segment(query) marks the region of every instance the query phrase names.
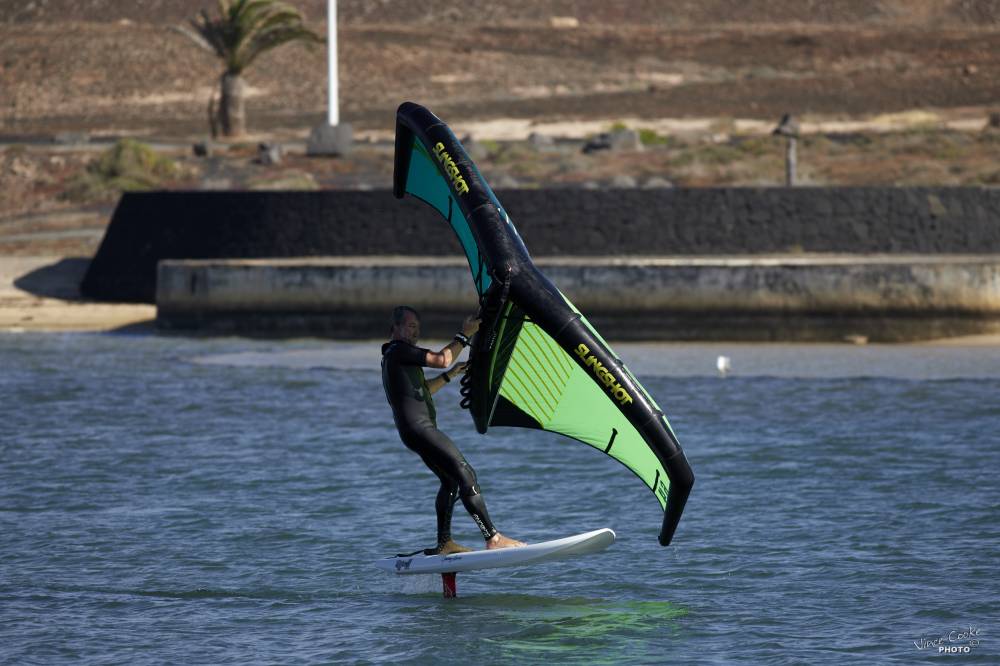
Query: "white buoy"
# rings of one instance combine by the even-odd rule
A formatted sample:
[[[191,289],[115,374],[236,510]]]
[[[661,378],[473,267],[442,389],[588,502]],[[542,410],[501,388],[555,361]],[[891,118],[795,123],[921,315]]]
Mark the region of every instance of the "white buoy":
[[[717,368],[720,376],[725,377],[729,372],[731,368],[731,360],[729,356],[720,355],[717,359]]]

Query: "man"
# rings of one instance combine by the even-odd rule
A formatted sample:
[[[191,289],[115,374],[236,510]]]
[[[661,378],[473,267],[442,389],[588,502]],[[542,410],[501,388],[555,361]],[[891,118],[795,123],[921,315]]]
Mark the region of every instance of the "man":
[[[435,407],[431,395],[466,370],[466,363],[460,363],[427,381],[422,367],[449,368],[478,329],[480,321],[474,317],[466,318],[461,332],[438,353],[416,346],[420,333],[420,317],[412,307],[400,306],[394,309],[390,341],[382,346],[382,379],[387,399],[392,408],[395,424],[402,440],[407,447],[416,452],[442,482],[435,503],[437,518],[437,548],[425,550],[426,554],[446,554],[470,551],[451,539],[451,522],[453,506],[459,498],[482,532],[488,549],[524,546],[522,542],[505,537],[497,531],[490,519],[473,470],[451,439],[437,428]]]

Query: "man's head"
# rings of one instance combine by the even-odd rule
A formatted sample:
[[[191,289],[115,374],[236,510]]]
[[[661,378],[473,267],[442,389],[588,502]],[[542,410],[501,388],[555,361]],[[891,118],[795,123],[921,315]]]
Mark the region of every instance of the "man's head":
[[[403,305],[395,307],[392,314],[391,340],[401,340],[415,345],[419,339],[420,331],[420,319],[419,314],[416,310],[408,306]]]

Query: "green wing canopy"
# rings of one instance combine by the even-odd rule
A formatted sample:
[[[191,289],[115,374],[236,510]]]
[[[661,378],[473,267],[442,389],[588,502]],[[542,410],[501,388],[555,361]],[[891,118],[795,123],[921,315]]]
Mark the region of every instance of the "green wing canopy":
[[[659,539],[664,546],[670,542],[693,483],[693,475],[664,413],[577,308],[534,266],[508,215],[450,129],[423,107],[405,102],[397,113],[394,193],[399,199],[407,194],[419,198],[437,210],[451,226],[464,251],[480,301],[481,326],[470,351],[470,370],[463,380],[464,406],[470,409],[478,431],[485,433],[490,426],[530,427],[563,435],[605,452],[633,472],[654,493],[665,513]]]
[[[595,364],[583,366],[536,324],[526,320],[512,341],[509,361],[499,384],[499,399],[489,425],[533,427],[567,436],[602,451],[621,463],[637,476],[656,494],[662,508],[666,508],[670,480],[655,452],[619,407],[619,403],[603,384],[595,381],[602,369],[594,369]],[[665,418],[661,416],[666,427],[670,427]],[[622,365],[620,370],[631,375]]]

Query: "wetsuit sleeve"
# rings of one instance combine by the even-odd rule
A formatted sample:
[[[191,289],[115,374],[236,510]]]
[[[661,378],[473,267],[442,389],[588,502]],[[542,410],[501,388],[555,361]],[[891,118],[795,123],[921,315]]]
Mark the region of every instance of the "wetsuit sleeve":
[[[418,347],[408,344],[396,344],[390,351],[396,362],[402,365],[414,365],[427,367],[426,361],[428,349]]]

